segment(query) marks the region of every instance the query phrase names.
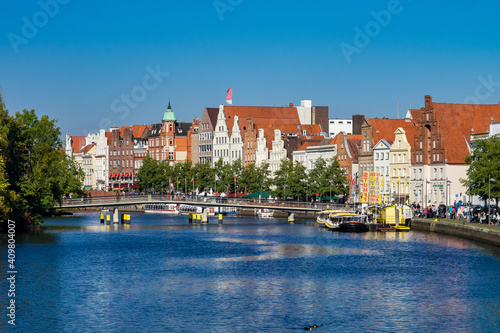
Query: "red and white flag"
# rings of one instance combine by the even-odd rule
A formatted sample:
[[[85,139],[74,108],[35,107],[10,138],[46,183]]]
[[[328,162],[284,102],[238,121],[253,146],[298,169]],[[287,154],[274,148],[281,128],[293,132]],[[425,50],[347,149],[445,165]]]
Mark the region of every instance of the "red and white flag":
[[[226,101],[227,104],[231,104],[232,106],[232,87],[227,90]]]
[[[194,176],[191,180],[192,183],[194,183]]]
[[[172,181],[172,180],[169,179],[170,187],[170,191],[174,191],[174,185]]]

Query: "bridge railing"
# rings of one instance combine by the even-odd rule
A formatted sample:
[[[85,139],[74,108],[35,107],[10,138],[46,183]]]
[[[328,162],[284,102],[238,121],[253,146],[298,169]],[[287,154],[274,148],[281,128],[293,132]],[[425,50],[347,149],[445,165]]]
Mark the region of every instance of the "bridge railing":
[[[122,205],[128,204],[132,205],[147,202],[156,202],[173,201],[197,203],[230,204],[239,205],[253,205],[275,207],[289,207],[312,208],[323,210],[325,209],[342,208],[347,206],[343,204],[325,203],[316,202],[314,203],[302,201],[287,201],[271,199],[250,199],[223,197],[205,196],[193,196],[161,194],[146,194],[142,195],[134,194],[129,195],[111,196],[105,196],[86,198],[66,198],[62,200],[62,205],[55,203],[54,207],[68,208],[77,207],[81,207],[86,205],[97,206],[105,206],[118,203]]]

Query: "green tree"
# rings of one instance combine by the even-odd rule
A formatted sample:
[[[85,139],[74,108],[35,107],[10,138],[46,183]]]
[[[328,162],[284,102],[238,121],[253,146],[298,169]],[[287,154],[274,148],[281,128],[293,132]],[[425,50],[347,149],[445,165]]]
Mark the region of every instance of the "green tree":
[[[329,194],[330,186],[330,180],[327,175],[328,166],[326,160],[320,157],[320,158],[316,160],[314,164],[313,169],[309,171],[308,176],[309,187],[310,193],[315,194],[319,194],[320,196],[324,196]]]
[[[71,192],[78,194],[82,192],[83,172],[65,153],[61,148],[60,129],[56,125],[56,120],[49,120],[48,116],[42,116],[39,120],[34,110],[24,110],[9,116],[0,94],[0,128],[2,133],[0,139],[0,161],[0,203],[3,207],[2,217],[11,219],[17,222],[16,226],[27,228],[32,225],[42,223],[42,216],[48,214],[55,202],[61,202],[63,194]]]
[[[293,172],[293,162],[287,158],[283,158],[280,165],[280,168],[275,172],[273,180],[274,191],[273,191],[276,196],[283,198],[290,196],[290,192],[291,184],[290,176]]]
[[[287,191],[287,197],[293,197],[299,200],[306,195],[307,181],[306,167],[300,162],[296,161],[293,165],[292,171],[288,178]]]
[[[468,179],[460,179],[463,186],[467,189],[467,193],[469,193],[469,178],[470,180],[470,195],[477,195],[486,202],[491,191],[491,198],[495,199],[497,203],[500,197],[500,135],[495,135],[486,139],[478,139],[473,142],[473,148],[472,155],[465,157],[465,162],[470,165],[470,166],[467,172]],[[489,182],[489,178],[494,180]]]
[[[348,180],[346,175],[344,171],[340,168],[340,164],[337,157],[333,157],[328,163],[325,172],[326,172],[325,176],[331,181],[332,191],[332,195],[345,195],[349,193]]]
[[[269,178],[270,172],[268,163],[264,163],[258,167],[253,163],[244,167],[239,178],[239,183],[242,188],[247,188],[248,193],[256,192],[262,190],[269,190]]]
[[[208,191],[214,189],[214,185],[215,177],[213,169],[211,167],[209,161],[204,163],[196,163],[191,170],[194,175],[195,179],[195,187],[199,188],[199,192]]]
[[[159,161],[154,159],[147,155],[143,160],[143,164],[137,173],[137,182],[140,191],[149,191],[156,188],[160,185],[164,175],[161,175],[164,171],[161,166]]]

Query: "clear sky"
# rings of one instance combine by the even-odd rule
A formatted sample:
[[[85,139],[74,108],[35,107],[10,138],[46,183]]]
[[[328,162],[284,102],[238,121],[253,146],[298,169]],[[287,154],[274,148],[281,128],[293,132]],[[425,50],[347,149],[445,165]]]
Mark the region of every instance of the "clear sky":
[[[432,94],[434,101],[460,103],[466,101],[490,104],[500,102],[500,3],[496,1],[445,2],[409,0],[343,1],[264,1],[260,0],[152,1],[122,1],[42,0],[38,1],[3,1],[0,25],[0,87],[9,112],[34,108],[39,116],[45,114],[57,119],[63,134],[79,135],[112,124],[119,126],[160,122],[170,100],[178,121],[190,121],[201,116],[205,107],[216,107],[225,101],[226,90],[233,86],[233,105],[257,105],[280,106],[310,98],[315,106],[329,106],[331,118],[350,118],[352,114],[363,114],[369,117],[397,117],[398,99],[400,116],[410,107],[420,108],[425,94]]]

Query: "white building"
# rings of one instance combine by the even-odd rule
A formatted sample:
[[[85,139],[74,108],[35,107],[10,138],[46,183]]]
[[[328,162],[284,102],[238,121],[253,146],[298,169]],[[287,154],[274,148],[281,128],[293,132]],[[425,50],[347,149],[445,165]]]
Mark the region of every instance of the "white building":
[[[95,162],[93,166],[95,171],[95,183],[92,183],[92,188],[100,190],[107,188],[109,184],[109,162],[109,148],[107,139],[105,134],[105,130],[101,129],[98,133],[89,133],[86,138],[86,145],[95,144]]]
[[[352,119],[342,119],[337,118],[333,119],[329,119],[329,129],[328,127],[329,135],[330,137],[334,137],[336,135],[341,132],[345,132],[347,134],[352,134],[353,132],[353,128]]]
[[[273,176],[276,171],[280,169],[281,161],[286,157],[287,153],[281,135],[281,131],[277,128],[274,132],[274,139],[272,142],[272,149],[270,153],[270,166],[271,176]]]
[[[386,205],[390,203],[390,149],[391,145],[385,139],[381,139],[373,148],[374,160],[374,168],[375,172],[379,172],[381,176],[381,182],[380,192],[382,200],[382,203]]]
[[[213,160],[215,164],[221,157],[224,164],[232,163],[238,159],[241,159],[243,155],[243,140],[241,130],[239,124],[239,118],[236,114],[234,117],[234,121],[231,135],[230,136],[224,109],[224,105],[220,105],[215,128],[213,133]]]
[[[76,136],[72,137],[68,134],[66,134],[66,154],[71,157],[75,157],[75,162],[79,164],[85,174],[84,183],[85,189],[95,189],[99,190],[104,189],[108,186],[109,182],[108,178],[109,172],[109,151],[108,144],[104,129],[101,129],[99,133],[89,133],[86,137],[80,136]]]
[[[257,143],[257,147],[255,150],[255,162],[256,166],[260,166],[261,164],[265,162],[269,162],[269,150],[267,147],[267,141],[264,135],[264,129],[259,129],[258,134]]]
[[[337,156],[337,148],[335,144],[329,145],[316,145],[310,146],[304,145],[296,151],[292,152],[293,159],[294,163],[298,162],[305,166],[307,172],[313,169],[316,162],[319,158],[323,158],[325,161],[329,161]]]
[[[299,117],[301,125],[312,124],[312,100],[301,100],[301,105],[296,107]]]
[[[242,159],[243,151],[243,142],[241,130],[239,124],[239,116],[235,114],[234,118],[234,122],[230,139],[230,146],[231,162],[235,161],[238,159]]]

